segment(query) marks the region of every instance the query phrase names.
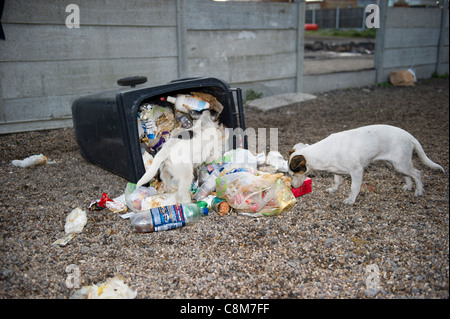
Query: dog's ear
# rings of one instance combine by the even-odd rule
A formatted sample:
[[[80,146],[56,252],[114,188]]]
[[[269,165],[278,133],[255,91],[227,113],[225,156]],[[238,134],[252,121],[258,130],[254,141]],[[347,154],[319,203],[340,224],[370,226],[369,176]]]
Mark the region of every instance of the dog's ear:
[[[302,155],[297,155],[292,158],[289,164],[289,168],[292,169],[290,170],[296,173],[302,173],[306,172],[306,160],[304,156]]]
[[[296,150],[295,149],[291,149],[288,153],[288,158],[290,158],[290,157]]]

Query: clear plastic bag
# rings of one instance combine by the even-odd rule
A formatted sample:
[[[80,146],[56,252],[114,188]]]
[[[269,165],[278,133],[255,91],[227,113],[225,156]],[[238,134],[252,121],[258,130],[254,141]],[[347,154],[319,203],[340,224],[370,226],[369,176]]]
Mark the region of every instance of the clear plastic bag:
[[[290,189],[283,181],[283,174],[254,174],[250,172],[236,172],[229,174],[221,175],[216,181],[216,188],[217,196],[227,200],[231,207],[242,213],[255,217],[263,215],[268,216],[278,215],[285,211],[289,210],[295,204],[296,200]]]
[[[150,196],[157,195],[158,193],[155,188],[142,186],[136,189],[136,184],[132,183],[128,183],[125,190],[125,202],[129,209],[134,212],[142,212],[142,206],[143,202],[146,198]]]

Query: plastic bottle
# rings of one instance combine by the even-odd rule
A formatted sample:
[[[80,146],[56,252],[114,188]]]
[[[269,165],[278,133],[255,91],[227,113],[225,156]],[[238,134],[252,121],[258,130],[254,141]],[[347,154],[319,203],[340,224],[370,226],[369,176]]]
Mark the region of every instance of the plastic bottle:
[[[191,128],[193,125],[192,121],[189,115],[185,114],[181,112],[176,112],[175,117],[176,119],[180,124],[182,128],[187,129]]]
[[[131,224],[135,232],[141,233],[145,233],[168,230],[182,227],[196,222],[203,216],[208,214],[208,208],[202,208],[195,204],[191,203],[187,203],[185,204],[179,204],[153,208],[148,211],[138,213],[131,217]]]
[[[183,95],[181,94],[176,97],[177,98],[170,96],[167,97],[167,101],[172,103],[174,104],[176,109],[182,112],[189,113],[189,111],[193,110],[194,111],[201,111],[205,109],[209,109],[210,107],[210,103],[194,98],[189,95]]]
[[[208,196],[209,193],[215,189],[216,185],[216,180],[219,175],[220,175],[220,171],[219,169],[215,169],[205,180],[201,186],[199,187],[197,191],[192,198],[193,200],[198,201]]]

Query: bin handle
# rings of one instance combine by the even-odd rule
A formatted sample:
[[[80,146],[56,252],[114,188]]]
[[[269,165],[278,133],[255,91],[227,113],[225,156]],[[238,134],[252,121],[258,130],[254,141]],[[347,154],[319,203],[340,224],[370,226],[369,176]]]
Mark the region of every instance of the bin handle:
[[[130,76],[132,77],[127,77],[117,80],[117,84],[120,86],[129,86],[134,87],[139,84],[142,84],[147,82],[147,77],[143,76]]]

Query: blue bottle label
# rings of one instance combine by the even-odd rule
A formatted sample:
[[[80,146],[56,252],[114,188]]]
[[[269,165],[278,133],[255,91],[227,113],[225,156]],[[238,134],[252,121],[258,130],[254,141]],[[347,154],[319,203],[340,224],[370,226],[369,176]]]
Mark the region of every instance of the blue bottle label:
[[[168,206],[152,208],[150,211],[152,218],[155,231],[161,231],[179,228],[185,225],[185,216],[183,208],[180,204],[175,204],[177,205],[172,205]]]

